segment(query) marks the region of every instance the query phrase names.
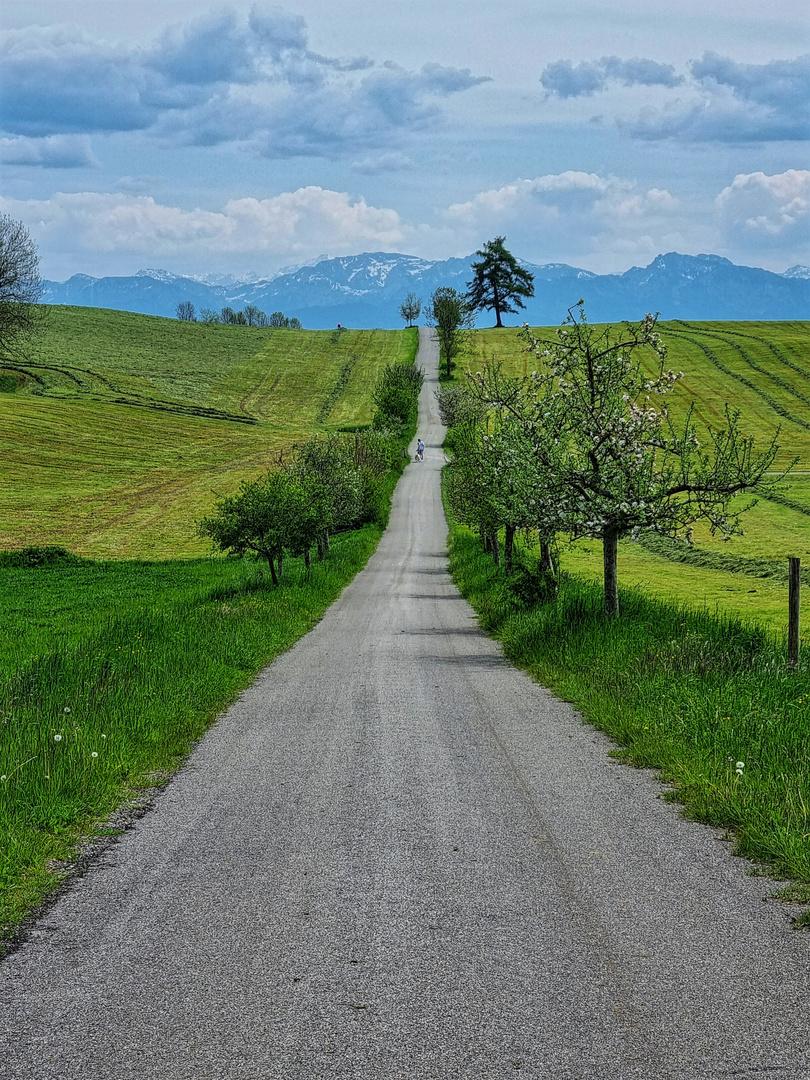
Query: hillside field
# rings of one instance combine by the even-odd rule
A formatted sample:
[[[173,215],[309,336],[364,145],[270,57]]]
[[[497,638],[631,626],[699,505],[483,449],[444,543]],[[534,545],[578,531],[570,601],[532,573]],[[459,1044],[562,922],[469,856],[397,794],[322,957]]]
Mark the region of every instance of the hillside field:
[[[414,359],[418,331],[317,332],[199,325],[110,311],[56,308],[40,353],[24,364],[0,366],[0,454],[5,465],[0,516],[0,946],[39,901],[55,888],[76,857],[78,843],[116,833],[106,816],[164,782],[210,724],[259,671],[312,627],[373,552],[383,528],[378,520],[333,538],[328,554],[307,570],[301,558],[288,557],[280,585],[273,587],[262,562],[212,556],[209,542],[195,537],[195,521],[213,509],[215,498],[267,469],[283,449],[320,431],[369,423],[374,383],[387,362]],[[383,479],[382,500],[389,498],[404,462]]]
[[[372,414],[371,389],[384,364],[414,355],[417,331],[314,331],[206,325],[122,312],[74,307],[50,307],[47,332],[35,357],[26,363],[0,365],[0,449],[5,481],[0,497],[0,550],[55,543],[85,557],[162,559],[205,554],[210,546],[194,535],[194,520],[210,509],[217,496],[234,491],[240,481],[263,472],[282,448],[319,430],[369,423]]]
[[[787,623],[787,557],[800,556],[804,570],[810,573],[810,322],[694,322],[661,322],[660,331],[668,349],[668,366],[685,374],[667,400],[672,416],[682,416],[693,401],[699,426],[722,423],[725,402],[740,411],[740,428],[764,447],[778,427],[780,449],[775,465],[784,468],[796,456],[799,460],[775,498],[762,498],[742,519],[745,534],[725,542],[698,524],[694,531],[695,547],[637,543],[622,541],[619,554],[619,585],[637,586],[657,596],[685,600],[700,606],[763,620],[780,634]],[[458,359],[459,372],[480,370],[494,359],[512,374],[525,375],[536,366],[518,329],[475,331],[467,353]],[[563,567],[592,580],[602,579],[602,550],[598,541],[584,541],[561,547]],[[535,337],[553,340],[554,329],[535,328]]]

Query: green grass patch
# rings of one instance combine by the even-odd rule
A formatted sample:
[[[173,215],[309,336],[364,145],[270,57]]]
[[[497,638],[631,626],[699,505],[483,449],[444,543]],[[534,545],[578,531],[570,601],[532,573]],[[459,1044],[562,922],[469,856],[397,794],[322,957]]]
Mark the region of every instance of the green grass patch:
[[[218,713],[242,690],[262,667],[309,630],[373,551],[382,530],[368,526],[334,538],[328,558],[306,573],[300,560],[286,560],[283,583],[274,590],[258,562],[233,559],[188,560],[163,563],[118,562],[4,567],[0,572],[0,599],[5,613],[0,638],[0,871],[0,933],[7,936],[31,906],[59,882],[49,863],[74,858],[78,838],[120,804],[126,793],[175,768]]]
[[[810,676],[806,660],[796,672],[787,671],[785,646],[763,625],[656,599],[636,589],[621,590],[619,618],[605,617],[600,586],[566,574],[556,603],[523,603],[468,529],[452,525],[450,546],[451,570],[460,590],[475,608],[484,629],[502,642],[506,657],[576,707],[619,744],[623,761],[658,770],[690,818],[729,830],[736,838],[736,852],[766,865],[775,876],[794,879],[800,885],[797,895],[810,896]]]
[[[207,325],[114,311],[56,306],[48,309],[47,331],[35,356],[2,374],[17,392],[0,394],[0,449],[5,481],[0,492],[0,549],[60,545],[78,555],[98,559],[195,557],[208,551],[206,543],[195,535],[194,522],[210,511],[218,497],[234,492],[242,481],[259,475],[289,444],[302,441],[321,429],[368,425],[373,417],[372,387],[385,365],[415,356],[418,331],[343,331],[335,340],[332,332]]]

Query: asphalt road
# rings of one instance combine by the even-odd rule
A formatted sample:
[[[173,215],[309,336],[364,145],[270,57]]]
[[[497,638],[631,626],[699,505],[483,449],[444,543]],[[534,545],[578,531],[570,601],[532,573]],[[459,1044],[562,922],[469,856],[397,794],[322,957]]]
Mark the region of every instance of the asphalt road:
[[[607,740],[583,724],[575,711],[505,664],[453,586],[446,569],[446,529],[439,493],[442,436],[429,377],[423,392],[420,431],[427,445],[424,463],[410,463],[398,488],[390,527],[371,562],[312,632],[271,666],[211,730],[153,808],[53,906],[23,946],[0,964],[0,1074],[7,1080],[299,1080],[440,1080],[523,1076],[557,1080],[810,1078],[810,935],[791,929],[789,909],[765,901],[774,884],[751,876],[715,831],[682,820],[651,775],[611,762]],[[436,372],[435,348],[422,334],[421,363]]]

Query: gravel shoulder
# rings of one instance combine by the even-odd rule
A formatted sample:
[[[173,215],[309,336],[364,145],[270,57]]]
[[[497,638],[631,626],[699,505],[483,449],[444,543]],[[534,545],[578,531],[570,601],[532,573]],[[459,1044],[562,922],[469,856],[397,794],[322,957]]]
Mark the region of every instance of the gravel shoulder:
[[[526,1076],[554,1080],[675,1080],[763,1077],[808,1078],[810,936],[791,929],[789,909],[765,902],[775,885],[732,856],[718,832],[682,820],[651,774],[621,766],[606,756],[611,744],[573,710],[505,662],[449,579],[440,484],[442,432],[433,395],[438,358],[427,331],[421,331],[419,362],[429,371],[419,409],[426,461],[409,465],[397,489],[390,525],[371,561],[313,631],[272,664],[212,728],[154,805],[45,914],[22,946],[0,963],[0,1058],[7,1080],[286,1080],[334,1078],[432,1080]]]

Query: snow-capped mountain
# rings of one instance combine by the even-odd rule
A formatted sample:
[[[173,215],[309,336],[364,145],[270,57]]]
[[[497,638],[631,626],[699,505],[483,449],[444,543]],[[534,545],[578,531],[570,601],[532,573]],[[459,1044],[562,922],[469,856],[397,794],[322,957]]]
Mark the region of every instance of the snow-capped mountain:
[[[472,257],[433,261],[396,253],[377,252],[337,258],[321,257],[308,264],[263,277],[234,278],[215,274],[204,278],[176,275],[164,270],[148,269],[129,277],[92,278],[78,273],[64,283],[46,282],[45,302],[110,308],[174,317],[179,302],[188,300],[197,307],[218,310],[227,305],[237,309],[252,303],[269,314],[276,311],[299,318],[306,328],[329,328],[339,322],[347,326],[393,328],[403,325],[397,309],[408,292],[415,292],[426,303],[434,288],[448,285],[464,292],[470,278]],[[593,322],[640,318],[646,311],[659,311],[663,319],[810,319],[810,267],[796,266],[782,274],[737,265],[717,255],[686,256],[673,252],[657,256],[646,268],[633,267],[621,275],[599,275],[561,263],[539,265],[522,262],[535,276],[535,296],[511,322],[551,325],[563,322],[568,309],[582,297]],[[490,316],[485,312],[478,325],[488,325]]]

